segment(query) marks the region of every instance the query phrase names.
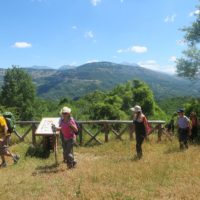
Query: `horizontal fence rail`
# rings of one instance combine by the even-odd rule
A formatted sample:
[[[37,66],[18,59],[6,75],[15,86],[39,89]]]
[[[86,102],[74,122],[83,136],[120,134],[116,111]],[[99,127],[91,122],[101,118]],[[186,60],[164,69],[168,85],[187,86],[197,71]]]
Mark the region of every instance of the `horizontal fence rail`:
[[[126,131],[127,133],[128,131],[130,140],[134,139],[133,138],[133,134],[132,127],[133,121],[131,120],[89,120],[83,121],[79,120],[81,121],[77,121],[80,127],[80,131],[78,141],[80,145],[86,145],[84,146],[91,145],[93,141],[97,144],[102,144],[103,142],[98,138],[96,137],[99,136],[102,132],[104,135],[104,142],[108,142],[110,133],[113,133],[116,139],[123,140],[122,136]],[[17,131],[17,127],[14,131],[14,132],[19,139],[20,141],[24,141],[24,139],[30,132],[32,135],[32,144],[35,145],[36,143],[36,135],[35,133],[40,121],[17,121],[16,124],[20,126],[23,125],[27,125],[28,127],[26,131],[22,134],[23,133],[19,134]],[[166,122],[162,120],[148,120],[152,127],[152,131],[157,131],[160,136],[162,135],[163,126]],[[87,137],[88,141],[84,141],[85,137],[86,135]],[[43,136],[46,137],[48,136]]]

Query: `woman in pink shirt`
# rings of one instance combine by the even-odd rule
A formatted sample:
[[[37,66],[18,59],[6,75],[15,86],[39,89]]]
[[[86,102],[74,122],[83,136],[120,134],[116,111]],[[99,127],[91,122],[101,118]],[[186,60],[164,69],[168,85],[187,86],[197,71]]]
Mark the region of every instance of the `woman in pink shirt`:
[[[64,160],[67,164],[68,168],[72,168],[75,167],[76,163],[75,159],[74,161],[73,148],[74,142],[76,138],[75,132],[79,131],[74,120],[71,116],[71,109],[67,107],[63,107],[60,112],[62,116],[60,120],[60,125],[58,128],[61,132],[62,143]]]

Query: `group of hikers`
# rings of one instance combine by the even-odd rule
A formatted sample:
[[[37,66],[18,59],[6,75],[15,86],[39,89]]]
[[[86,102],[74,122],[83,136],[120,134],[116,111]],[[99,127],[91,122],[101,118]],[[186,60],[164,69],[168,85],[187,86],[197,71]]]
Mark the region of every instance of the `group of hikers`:
[[[54,127],[56,131],[60,132],[60,136],[62,144],[63,152],[63,162],[66,163],[68,168],[71,169],[75,167],[77,163],[74,158],[73,147],[76,141],[77,134],[78,130],[78,124],[71,115],[71,108],[66,106],[61,109],[60,114],[61,116],[58,127]],[[185,114],[183,109],[179,109],[176,114],[178,115],[176,124],[178,132],[178,137],[181,151],[188,148],[188,140],[194,141],[197,137],[198,133],[198,128],[199,122],[196,113],[194,112],[191,113],[189,119]],[[129,109],[132,111],[133,117],[133,125],[132,127],[135,132],[136,138],[136,158],[141,159],[143,155],[142,146],[143,142],[147,137],[151,130],[147,119],[145,115],[142,111],[142,109],[138,104],[133,107]],[[10,156],[13,160],[16,164],[20,157],[16,154],[11,153],[8,147],[9,140],[11,132],[9,133],[5,118],[2,116],[0,116],[0,155],[2,161],[0,167],[6,167],[6,163],[5,156]],[[174,118],[174,114],[170,122],[166,127],[168,132],[174,132]]]
[[[200,125],[199,121],[195,112],[191,112],[189,119],[185,114],[185,113],[184,109],[179,109],[173,116],[169,123],[166,126],[167,130],[170,134],[174,133],[174,130],[175,126],[177,127],[179,144],[180,146],[180,150],[187,149],[188,149],[188,141],[194,142],[197,138],[198,134],[198,126]],[[144,115],[140,106],[136,105],[135,107],[131,108],[131,109],[133,113],[133,129],[135,130],[136,138],[136,158],[141,159],[143,154],[142,151],[142,144],[144,140],[148,135],[150,132],[150,130],[148,122],[146,116]],[[177,114],[177,119],[176,124],[174,118]]]

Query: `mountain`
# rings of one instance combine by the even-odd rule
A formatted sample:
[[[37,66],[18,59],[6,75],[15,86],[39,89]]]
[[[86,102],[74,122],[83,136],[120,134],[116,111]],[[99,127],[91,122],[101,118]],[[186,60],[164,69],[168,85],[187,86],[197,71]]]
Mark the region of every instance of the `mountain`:
[[[75,68],[77,66],[71,65],[64,65],[60,67],[59,70],[65,70]]]
[[[104,91],[109,90],[121,83],[125,83],[129,80],[138,79],[143,81],[147,83],[153,91],[156,99],[159,100],[172,97],[183,96],[189,96],[200,97],[200,81],[192,82],[188,80],[175,76],[151,70],[141,67],[137,65],[132,65],[118,64],[107,62],[95,62],[93,63],[89,63],[73,68],[64,70],[48,69],[40,69],[26,68],[25,70],[32,76],[33,80],[37,87],[37,94],[41,97],[51,99],[59,99],[65,97],[78,98],[86,94],[95,90],[102,90]],[[0,80],[2,80],[1,77],[1,68],[0,73]]]
[[[92,63],[85,64],[75,68],[63,70],[30,69],[26,69],[27,71],[32,77],[38,88],[38,95],[45,98],[57,99],[62,97],[66,97],[77,98],[95,90],[110,90],[118,84],[127,82],[129,80],[137,79],[142,80],[148,84],[153,91],[156,99],[162,99],[171,97],[182,96],[200,96],[200,81],[196,82],[192,82],[188,80],[175,76],[151,70],[141,67],[137,65],[128,65],[118,64],[107,62],[96,62]]]

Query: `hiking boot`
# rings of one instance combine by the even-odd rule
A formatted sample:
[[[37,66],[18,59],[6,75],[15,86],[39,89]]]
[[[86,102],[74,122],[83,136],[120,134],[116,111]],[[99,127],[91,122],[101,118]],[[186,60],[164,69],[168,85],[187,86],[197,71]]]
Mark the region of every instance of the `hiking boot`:
[[[7,163],[6,162],[2,162],[0,165],[0,169],[1,168],[7,167]]]
[[[68,163],[67,165],[68,169],[72,169],[75,168],[75,167],[77,163],[76,161],[71,162],[73,163]]]
[[[13,158],[14,163],[16,164],[20,158],[20,156],[18,155],[14,155]]]
[[[75,168],[77,164],[77,162],[75,161],[73,161],[73,167]]]

